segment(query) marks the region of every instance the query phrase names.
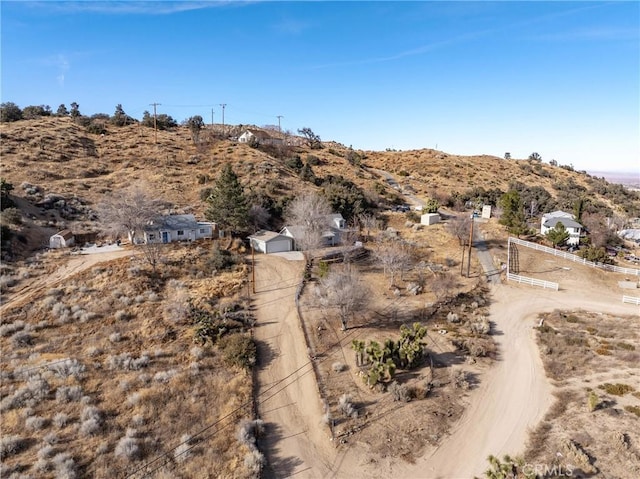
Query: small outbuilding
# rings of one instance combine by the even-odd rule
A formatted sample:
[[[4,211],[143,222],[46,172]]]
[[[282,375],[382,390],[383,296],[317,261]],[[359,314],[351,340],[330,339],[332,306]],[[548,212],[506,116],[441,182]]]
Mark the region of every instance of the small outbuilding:
[[[293,250],[293,238],[271,231],[261,230],[250,236],[249,235],[250,244],[256,251],[268,254],[271,253],[288,252]]]
[[[481,217],[484,219],[489,219],[491,218],[492,210],[492,206],[490,205],[484,205],[482,209]]]
[[[75,238],[73,234],[70,230],[65,229],[51,236],[49,243],[50,248],[55,249],[73,246],[75,243]]]
[[[426,225],[432,225],[437,223],[440,222],[440,215],[437,213],[429,213],[421,215],[421,224]]]

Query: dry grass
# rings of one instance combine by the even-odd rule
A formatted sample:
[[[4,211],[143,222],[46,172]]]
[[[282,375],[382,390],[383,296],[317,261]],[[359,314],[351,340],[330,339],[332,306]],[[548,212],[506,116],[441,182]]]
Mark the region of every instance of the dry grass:
[[[544,315],[544,326],[537,332],[543,360],[548,376],[557,382],[556,400],[542,422],[531,432],[525,457],[528,463],[558,464],[565,467],[572,465],[576,474],[603,474],[614,477],[637,477],[640,473],[640,436],[637,426],[637,417],[640,405],[634,391],[640,388],[640,372],[636,350],[640,343],[636,317],[618,317],[581,311],[555,312]],[[604,348],[609,353],[603,356],[598,351]]]
[[[339,319],[329,311],[323,311],[313,302],[314,286],[311,282],[302,298],[302,313],[308,328],[314,352],[318,358],[322,389],[327,402],[327,419],[333,419],[335,436],[341,445],[356,441],[369,444],[376,454],[399,457],[411,462],[428,448],[438,444],[450,427],[461,415],[466,405],[465,391],[473,387],[476,374],[492,362],[487,358],[470,358],[471,352],[461,349],[460,344],[469,341],[484,344],[488,354],[495,349],[493,341],[482,326],[488,311],[487,293],[479,283],[477,266],[474,262],[472,278],[460,277],[459,264],[448,261],[458,254],[457,242],[452,242],[444,224],[416,231],[405,225],[404,214],[391,212],[387,218],[388,225],[398,230],[402,238],[417,244],[417,257],[429,263],[425,292],[417,295],[408,292],[405,286],[415,281],[418,270],[412,270],[396,281],[396,290],[391,289],[380,265],[372,258],[359,261],[355,266],[372,291],[369,311],[356,314],[345,333],[340,330]],[[351,346],[352,340],[377,341],[382,344],[385,339],[398,339],[400,324],[410,324],[416,321],[422,322],[429,329],[425,344],[430,354],[421,366],[412,370],[398,370],[393,380],[371,389],[365,383]],[[437,298],[431,287],[436,275],[431,269],[452,277],[453,285],[443,298]],[[458,323],[447,323],[447,316],[452,312],[458,315]],[[465,368],[469,373],[451,365],[467,361]],[[435,369],[430,367],[433,358]]]
[[[135,258],[117,260],[72,277],[24,306],[5,312],[2,319],[6,334],[0,338],[3,353],[1,397],[3,440],[3,476],[13,471],[40,477],[44,471],[66,472],[81,477],[112,477],[125,475],[166,453],[154,466],[166,464],[150,477],[166,474],[176,477],[248,477],[253,473],[242,463],[245,453],[234,437],[235,426],[242,417],[251,417],[251,378],[246,372],[226,365],[212,346],[194,346],[192,325],[164,319],[163,311],[172,279],[184,282],[191,294],[217,292],[197,299],[214,304],[222,298],[221,294],[238,295],[242,269],[216,276],[214,289],[209,287],[210,279],[195,279],[191,272],[201,268],[211,247],[210,243],[189,246],[173,245],[159,277],[153,278]],[[176,454],[184,434],[190,434],[192,447],[184,458]],[[14,341],[10,324],[18,333],[28,331],[32,338],[30,345]],[[133,276],[129,272],[135,263],[141,270]],[[127,319],[118,318],[114,311],[125,311]],[[191,259],[187,268],[182,262],[187,255]],[[86,321],[81,311],[92,313]],[[218,425],[201,434],[208,425]]]

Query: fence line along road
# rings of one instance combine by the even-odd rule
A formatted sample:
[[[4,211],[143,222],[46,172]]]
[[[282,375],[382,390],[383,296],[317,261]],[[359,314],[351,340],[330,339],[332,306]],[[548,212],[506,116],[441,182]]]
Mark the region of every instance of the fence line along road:
[[[522,276],[510,273],[507,273],[507,280],[515,281],[519,283],[528,284],[534,286],[539,286],[545,289],[550,289],[558,291],[559,287],[558,283],[541,280],[536,279]]]
[[[638,305],[640,305],[640,299],[639,297],[635,297],[629,296],[624,295],[622,299],[623,303],[628,303]]]
[[[605,264],[592,262],[573,254],[558,250],[534,243],[529,242],[512,237],[510,236],[509,241],[522,246],[530,248],[550,254],[561,257],[568,260],[588,266],[618,273],[640,276],[640,269],[628,268]]]

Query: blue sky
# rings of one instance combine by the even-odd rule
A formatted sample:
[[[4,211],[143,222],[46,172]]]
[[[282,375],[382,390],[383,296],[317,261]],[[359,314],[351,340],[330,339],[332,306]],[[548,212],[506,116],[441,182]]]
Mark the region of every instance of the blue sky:
[[[159,111],[180,121],[199,113],[209,124],[213,108],[215,123],[221,123],[221,103],[225,103],[225,124],[277,124],[280,114],[282,128],[293,131],[308,126],[322,138],[369,150],[437,148],[455,154],[510,154],[521,159],[536,151],[549,160],[591,171],[638,171],[640,162],[640,3],[635,1],[591,2],[238,2],[99,2],[1,1],[1,99],[21,106],[47,104],[53,108],[76,101],[82,114],[112,113],[119,102],[130,115],[138,118],[157,101]]]

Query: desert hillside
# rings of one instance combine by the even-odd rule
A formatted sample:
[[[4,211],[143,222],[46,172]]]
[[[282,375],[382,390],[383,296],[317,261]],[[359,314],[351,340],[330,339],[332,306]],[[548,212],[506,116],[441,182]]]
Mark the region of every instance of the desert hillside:
[[[115,192],[143,179],[158,197],[166,202],[171,212],[191,212],[202,217],[207,206],[203,199],[222,165],[230,162],[245,188],[251,202],[265,207],[271,215],[270,227],[279,228],[286,203],[299,192],[315,188],[331,195],[346,217],[354,213],[354,203],[360,209],[385,208],[402,200],[392,186],[425,200],[436,199],[442,205],[461,208],[469,201],[495,204],[500,195],[512,188],[518,189],[528,208],[535,202],[536,214],[555,208],[571,210],[579,199],[586,200],[586,210],[624,218],[640,216],[640,195],[573,169],[571,165],[556,165],[537,160],[503,159],[487,155],[466,157],[429,149],[410,151],[356,151],[335,142],[322,142],[319,148],[310,148],[302,137],[288,135],[282,145],[251,145],[234,141],[246,128],[227,125],[224,139],[217,124],[214,131],[205,126],[195,141],[189,128],[185,126],[159,131],[137,124],[118,127],[106,122],[96,135],[68,117],[40,117],[35,119],[0,123],[2,178],[13,186],[11,193],[23,217],[8,225],[19,234],[14,248],[18,253],[40,247],[53,232],[67,227],[79,233],[101,230],[94,210],[106,193]],[[400,185],[390,185],[380,173],[380,169],[394,175]],[[285,137],[271,130],[271,135]]]

